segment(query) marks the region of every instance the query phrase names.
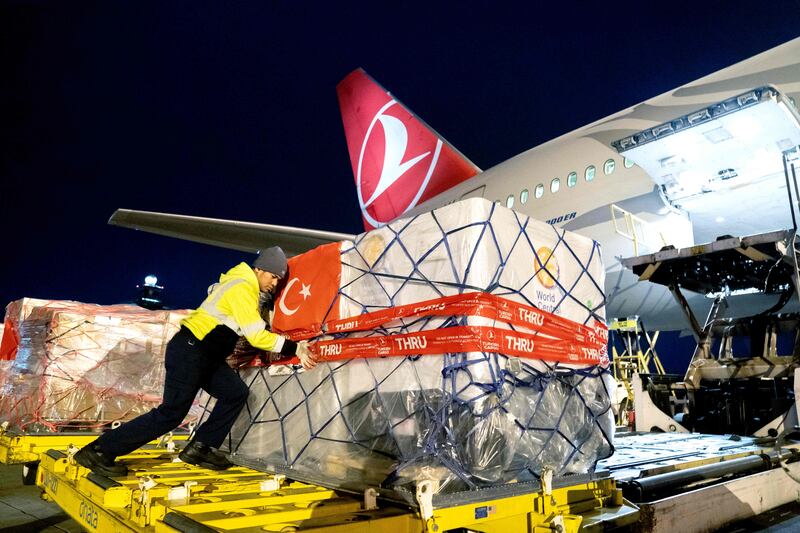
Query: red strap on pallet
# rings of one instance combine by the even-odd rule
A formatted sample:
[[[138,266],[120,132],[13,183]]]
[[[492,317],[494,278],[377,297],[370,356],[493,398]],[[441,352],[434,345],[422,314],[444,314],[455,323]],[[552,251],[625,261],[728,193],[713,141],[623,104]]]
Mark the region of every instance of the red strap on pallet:
[[[345,319],[333,320],[325,323],[324,331],[334,333],[369,330],[401,318],[432,316],[478,316],[523,327],[534,329],[539,332],[557,337],[566,335],[567,337],[582,336],[590,343],[597,337],[604,345],[608,338],[608,328],[601,322],[594,328],[583,325],[549,312],[488,293],[472,292],[429,300],[417,303],[389,308]]]
[[[533,334],[484,326],[458,326],[447,328],[396,335],[375,337],[321,341],[309,347],[320,356],[320,360],[329,361],[358,358],[441,354],[463,352],[496,352],[519,357],[578,364],[594,365],[603,363],[606,351],[601,352],[598,348],[565,340],[553,339]]]
[[[607,350],[608,328],[598,321],[594,327],[586,326],[548,312],[487,293],[474,292],[445,297],[381,310],[345,319],[332,320],[325,323],[322,329],[331,333],[339,333],[371,330],[400,318],[434,316],[477,316],[533,330],[534,334],[487,326],[459,326],[395,335],[318,341],[308,346],[323,362],[357,358],[442,354],[458,352],[496,352],[526,358],[587,365],[608,364]],[[289,336],[295,339],[307,338],[308,332],[296,330]],[[297,364],[298,360],[294,358],[279,364]]]

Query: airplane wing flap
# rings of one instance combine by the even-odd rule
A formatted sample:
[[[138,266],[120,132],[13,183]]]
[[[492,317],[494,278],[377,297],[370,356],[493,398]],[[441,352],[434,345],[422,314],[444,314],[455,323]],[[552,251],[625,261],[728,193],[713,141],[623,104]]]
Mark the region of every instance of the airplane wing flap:
[[[276,225],[153,212],[124,209],[117,209],[109,220],[109,224],[205,244],[248,252],[255,252],[263,248],[276,245],[281,246],[288,255],[296,255],[330,242],[354,239],[354,235],[350,234]]]

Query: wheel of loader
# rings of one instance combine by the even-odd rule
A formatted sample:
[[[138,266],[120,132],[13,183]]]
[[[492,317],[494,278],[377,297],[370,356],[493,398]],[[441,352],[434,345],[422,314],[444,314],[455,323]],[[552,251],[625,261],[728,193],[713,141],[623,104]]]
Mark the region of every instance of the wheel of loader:
[[[35,485],[36,481],[36,476],[39,463],[38,461],[24,463],[22,469],[22,481],[23,485]]]

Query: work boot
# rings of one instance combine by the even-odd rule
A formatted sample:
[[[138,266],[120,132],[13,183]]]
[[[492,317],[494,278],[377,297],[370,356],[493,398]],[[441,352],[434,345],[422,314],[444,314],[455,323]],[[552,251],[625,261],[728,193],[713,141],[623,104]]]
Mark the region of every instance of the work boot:
[[[218,452],[203,443],[193,439],[187,445],[179,454],[179,459],[186,463],[214,470],[224,470],[229,468],[234,465],[226,458],[224,454]]]
[[[104,454],[94,442],[88,444],[81,449],[73,456],[76,463],[89,469],[96,473],[109,477],[127,476],[128,468],[123,464],[116,462],[114,457]]]

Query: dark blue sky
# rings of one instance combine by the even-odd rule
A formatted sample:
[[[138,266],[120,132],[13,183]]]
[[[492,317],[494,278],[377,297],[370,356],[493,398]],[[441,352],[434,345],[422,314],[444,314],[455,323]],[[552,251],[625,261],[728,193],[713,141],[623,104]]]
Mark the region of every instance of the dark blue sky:
[[[0,7],[0,218],[2,225],[0,304],[25,296],[109,303],[133,299],[133,287],[152,271],[166,286],[169,305],[196,306],[217,274],[246,255],[105,225],[110,214],[121,207],[357,232],[362,228],[335,93],[336,82],[360,65],[483,169],[535,145],[800,35],[800,1],[779,2],[590,2],[460,3],[396,2],[385,8],[376,3],[312,2],[4,2]]]

